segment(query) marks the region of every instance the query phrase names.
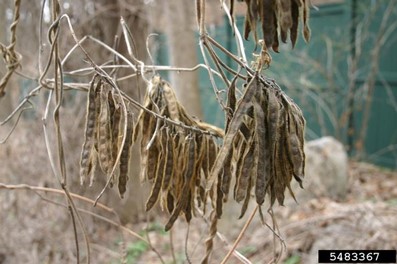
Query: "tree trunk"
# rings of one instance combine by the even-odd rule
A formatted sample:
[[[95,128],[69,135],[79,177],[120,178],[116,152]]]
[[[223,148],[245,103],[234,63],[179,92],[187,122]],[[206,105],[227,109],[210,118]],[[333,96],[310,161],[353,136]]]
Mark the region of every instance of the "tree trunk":
[[[171,1],[164,1],[164,5],[167,25],[165,28],[167,33],[170,61],[171,66],[182,67],[194,67],[197,63],[197,43],[194,30],[195,26],[195,19],[194,4],[192,1],[180,0],[175,0]],[[193,72],[171,72],[171,82],[173,87],[176,91],[177,97],[189,113],[197,117],[203,118],[200,97],[199,88],[198,71]]]

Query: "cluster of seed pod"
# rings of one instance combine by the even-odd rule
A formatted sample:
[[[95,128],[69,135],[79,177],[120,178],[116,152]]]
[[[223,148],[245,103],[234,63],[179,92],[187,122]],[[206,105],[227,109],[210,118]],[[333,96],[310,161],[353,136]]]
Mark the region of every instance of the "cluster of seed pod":
[[[146,211],[150,210],[159,200],[161,207],[170,213],[170,218],[164,229],[169,230],[182,212],[188,222],[191,219],[195,209],[195,201],[204,208],[206,201],[205,185],[216,157],[218,147],[212,135],[193,131],[182,126],[174,125],[177,123],[211,132],[214,136],[223,137],[223,131],[217,128],[194,119],[188,115],[183,107],[179,104],[173,90],[168,83],[162,80],[158,75],[151,79],[145,99],[144,108],[154,112],[165,118],[158,118],[148,111],[142,109],[135,130],[141,134],[141,181],[147,180],[152,182],[151,192],[146,204]],[[174,124],[166,122],[168,120],[172,120]]]
[[[105,173],[112,185],[116,175],[116,165],[118,165],[118,185],[121,198],[126,190],[126,184],[128,180],[128,164],[130,157],[130,150],[132,143],[134,125],[132,113],[128,110],[122,112],[122,106],[120,96],[116,94],[112,88],[96,75],[91,82],[88,93],[85,133],[80,162],[80,178],[81,184],[85,183],[89,177],[91,186],[95,178],[95,169],[98,162],[103,173]],[[122,128],[125,122],[126,126],[125,132]]]
[[[244,38],[248,39],[250,33],[252,30],[256,42],[258,43],[257,30],[258,19],[261,23],[261,27],[264,41],[265,41],[267,48],[271,48],[278,53],[279,41],[278,32],[280,31],[281,40],[285,43],[287,42],[288,30],[290,33],[290,39],[294,47],[295,45],[298,34],[299,17],[302,16],[303,26],[303,36],[306,41],[309,41],[310,37],[310,30],[308,25],[309,15],[309,0],[243,0],[246,4],[247,8],[245,19]],[[231,13],[233,13],[234,0],[231,0]]]
[[[293,176],[301,184],[304,173],[305,155],[303,150],[305,121],[299,107],[274,83],[269,82],[256,75],[246,84],[243,96],[237,101],[235,93],[235,80],[228,90],[225,136],[223,130],[190,117],[178,101],[171,86],[158,76],[153,77],[150,82],[142,110],[134,127],[133,116],[130,110],[123,111],[119,97],[100,78],[94,77],[89,88],[87,107],[87,118],[81,162],[80,176],[83,183],[90,174],[92,183],[95,168],[98,160],[102,171],[112,180],[118,164],[118,185],[121,198],[125,192],[128,175],[128,166],[131,145],[139,138],[141,153],[141,181],[149,180],[152,184],[151,192],[146,204],[146,211],[150,210],[157,202],[170,213],[170,218],[164,229],[169,230],[181,213],[189,222],[194,214],[196,204],[205,208],[208,198],[212,201],[217,217],[221,217],[223,204],[228,198],[231,182],[235,182],[233,196],[237,202],[242,202],[241,218],[245,213],[254,187],[256,202],[262,206],[267,193],[272,206],[276,200],[283,205],[285,188],[288,188],[294,198],[290,185]],[[214,137],[223,137],[223,145],[219,148]]]
[[[234,85],[230,86],[228,93],[228,112],[226,118],[226,134],[224,138],[223,145],[219,151],[212,171],[209,185],[218,190],[216,207],[218,218],[222,213],[222,200],[226,201],[230,186],[232,171],[235,176],[234,199],[238,202],[244,201],[241,210],[241,218],[246,211],[251,194],[251,190],[255,187],[256,202],[261,206],[264,202],[267,193],[270,198],[270,206],[276,201],[283,205],[285,188],[288,188],[294,198],[290,185],[293,176],[301,184],[304,173],[305,159],[304,148],[304,131],[305,121],[299,107],[275,84],[254,76],[246,86],[244,94],[240,100],[236,102]]]

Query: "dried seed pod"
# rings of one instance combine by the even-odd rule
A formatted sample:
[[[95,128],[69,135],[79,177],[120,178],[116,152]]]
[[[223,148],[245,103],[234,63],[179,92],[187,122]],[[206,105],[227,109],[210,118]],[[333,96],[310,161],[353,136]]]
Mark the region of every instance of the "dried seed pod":
[[[159,137],[160,137],[160,151],[159,156],[160,154],[160,159],[158,163],[157,164],[155,181],[152,187],[151,193],[146,204],[146,211],[149,211],[156,203],[158,199],[163,181],[165,173],[166,168],[166,164],[168,153],[168,143],[167,145],[168,138],[168,134],[165,129],[161,129]]]
[[[243,121],[243,118],[249,108],[252,104],[252,99],[257,90],[257,86],[258,80],[255,76],[249,83],[243,96],[238,103],[235,113],[230,123],[229,130],[225,135],[223,145],[218,154],[213,168],[211,172],[211,175],[208,183],[208,187],[212,188],[215,178],[218,176],[222,169],[227,156],[233,146],[233,141]]]
[[[180,120],[179,111],[179,104],[177,100],[176,96],[173,90],[169,85],[168,83],[163,81],[163,91],[164,97],[166,101],[168,109],[169,117],[173,120],[178,121]]]
[[[309,42],[311,33],[308,25],[309,17],[309,0],[303,0],[303,36],[306,42]]]
[[[225,121],[226,119],[225,132],[229,131],[228,130],[229,124],[233,116],[234,112],[236,108],[236,96],[235,92],[236,88],[236,83],[238,75],[236,75],[233,79],[229,87],[227,97],[227,107],[226,116]]]
[[[188,149],[187,147],[186,150],[188,150],[188,153],[184,154],[188,157],[187,162],[187,169],[186,169],[184,177],[185,183],[190,183],[191,180],[194,172],[194,167],[196,159],[196,143],[193,137],[187,140]]]
[[[273,50],[274,51],[278,53],[279,52],[279,48],[278,29],[277,31],[278,25],[277,16],[275,15],[277,11],[275,11],[274,16],[275,20],[274,18],[274,32],[272,48]]]
[[[221,176],[222,175],[218,175],[218,178],[216,186],[215,185],[216,191],[216,197],[215,201],[216,205],[215,206],[216,210],[216,214],[219,219],[221,218],[223,211],[223,194],[221,186],[222,181]]]
[[[249,178],[252,179],[250,180],[248,181],[248,185],[246,190],[245,199],[241,209],[241,212],[239,218],[240,219],[244,216],[246,211],[248,207],[249,202],[251,197],[251,191],[253,184],[253,180],[252,180],[254,178],[251,174]],[[253,172],[254,171],[250,172],[253,173]]]
[[[90,181],[89,186],[91,187],[95,179],[95,172],[97,164],[98,158],[98,154],[94,146],[92,149],[91,159],[89,163],[89,166],[88,175],[90,179]]]
[[[295,46],[298,34],[299,15],[299,7],[297,1],[291,1],[291,11],[292,25],[290,28],[290,39],[293,47]]]
[[[134,134],[133,142],[136,142],[138,138],[139,135],[143,135],[142,132],[143,132],[144,124],[148,125],[149,123],[150,115],[144,111],[142,110],[141,110],[138,116],[134,131],[138,132]],[[149,105],[146,103],[144,103],[144,107],[145,107],[149,109]],[[148,96],[145,97],[145,102],[146,102],[146,100]]]
[[[244,152],[243,157],[243,161],[241,165],[241,171],[240,175],[236,180],[236,184],[237,186],[235,194],[235,199],[238,203],[245,199],[245,197],[247,193],[247,188],[248,188],[251,181],[250,176],[251,178],[251,172],[253,168],[254,162],[255,156],[254,158],[255,153],[256,143],[253,139],[251,141],[248,148]]]
[[[198,186],[197,191],[197,203],[199,208],[201,207],[204,202],[205,204],[205,188],[204,190],[203,186]]]
[[[205,141],[206,141],[205,145],[206,147],[203,159],[202,166],[203,173],[204,175],[205,185],[207,185],[207,180],[209,179],[211,171],[212,168],[216,159],[217,155],[219,149],[217,144],[216,144],[214,139],[210,136],[205,136]]]
[[[300,8],[302,11],[303,16],[302,23],[303,21],[302,31],[303,37],[307,42],[310,38],[310,30],[308,25],[309,15],[309,0],[245,0],[247,8],[245,18],[244,33],[244,37],[247,41],[251,31],[254,35],[255,43],[258,44],[256,25],[259,17],[261,25],[264,40],[267,48],[271,48],[276,52],[278,52],[279,43],[278,36],[278,28],[280,28],[281,34],[281,40],[286,44],[288,31],[290,31],[290,39],[294,48],[298,35],[298,31]]]
[[[274,27],[277,25],[277,22],[275,23],[276,18],[275,13],[275,0],[262,0],[262,4],[260,7],[260,13],[262,24],[263,37],[267,47],[268,48],[272,47],[274,40],[275,31],[278,29]]]
[[[291,134],[289,135],[288,148],[289,154],[291,158],[293,166],[293,171],[295,176],[299,177],[303,177],[303,163],[304,161],[303,152],[300,145],[299,140],[296,134]]]
[[[305,121],[303,114],[299,108],[296,104],[293,104],[291,108],[292,110],[294,120],[295,124],[295,130],[299,140],[300,146],[303,152],[304,139]]]
[[[243,136],[243,139],[244,137],[245,141],[248,141],[251,136],[251,132],[252,130],[247,126],[246,122],[243,122],[239,130]]]
[[[113,177],[110,174],[112,167],[111,160],[112,162],[111,140],[110,125],[109,104],[108,99],[109,87],[105,86],[102,86],[100,97],[100,110],[98,128],[98,146],[99,160],[100,166],[103,172],[110,177]]]
[[[238,150],[237,148],[234,152],[235,156],[234,159],[236,160],[235,179],[234,193],[233,194],[235,201],[236,199],[237,191],[239,187],[238,184],[240,177],[242,177],[242,165],[244,162],[245,155],[243,155],[247,152],[247,148],[248,142],[247,142],[243,140],[239,143]]]
[[[247,40],[248,40],[249,34],[251,31],[251,27],[249,19],[249,12],[247,9],[246,13],[245,17],[246,17],[244,24],[244,39]]]
[[[141,174],[140,179],[142,183],[146,179],[152,180],[154,177],[154,170],[158,155],[158,147],[153,144],[150,145],[149,149],[146,148],[155,130],[156,124],[156,119],[149,114],[145,112],[142,116],[141,132],[142,136],[141,141]],[[152,170],[147,170],[150,168]]]
[[[87,112],[86,117],[85,136],[83,145],[82,150],[80,162],[80,181],[82,185],[85,182],[90,170],[90,161],[92,158],[92,151],[94,146],[95,136],[94,134],[96,125],[96,106],[95,97],[96,89],[94,85],[96,77],[95,75],[91,82],[90,87],[88,92],[87,101]],[[101,81],[99,79],[97,86],[101,85]]]
[[[277,158],[275,163],[275,167],[272,182],[271,180],[270,186],[268,190],[270,194],[271,199],[270,204],[273,205],[276,199],[277,199],[280,205],[283,205],[285,188],[286,188],[286,183],[285,181],[287,177],[285,169],[286,165],[282,163],[282,156],[280,156],[280,152],[282,148],[278,149],[277,147],[275,155]]]
[[[189,223],[191,221],[192,217],[192,192],[190,191],[187,198],[186,203],[186,205],[183,209],[182,207],[185,217],[186,221]]]
[[[116,105],[113,97],[113,93],[112,91],[108,91],[108,93],[106,94],[108,98],[107,97],[108,107],[110,120],[110,124],[111,130],[113,127],[113,116],[116,109]]]
[[[291,158],[294,169],[294,176],[297,181],[302,185],[302,178],[304,174],[305,159],[304,148],[304,131],[305,121],[303,117],[302,113],[298,107],[294,104],[290,106],[289,119],[289,135],[290,135],[288,144],[289,148],[289,154]]]
[[[276,149],[278,142],[278,138],[280,134],[279,128],[280,116],[280,102],[273,89],[268,89],[267,94],[267,118],[266,116],[267,124],[267,135],[266,137],[268,142],[267,143],[268,148],[267,151],[267,155],[268,165],[267,172],[270,178],[275,177],[275,169],[277,161],[275,158]]]
[[[140,134],[142,135],[141,144],[141,149],[145,149],[148,143],[154,132],[156,125],[156,118],[151,115],[151,114],[147,112],[142,110],[142,111],[139,117],[140,127]],[[145,98],[145,102],[144,107],[148,109],[148,110],[152,110],[155,108],[153,103],[149,95],[148,94]],[[134,137],[134,141],[138,138]],[[135,131],[137,131],[136,128]]]
[[[203,155],[201,164],[201,168],[204,180],[208,178],[209,170],[208,165],[209,167],[209,137],[205,135],[203,138],[202,143],[203,152],[202,155]]]
[[[216,160],[219,150],[219,148],[215,141],[216,140],[212,137],[210,137],[209,144],[210,153],[209,154],[209,166],[211,170],[214,165]]]
[[[158,166],[156,166],[160,163],[161,155],[161,150],[160,150],[158,145],[156,144],[152,144],[148,150],[148,158],[146,174],[146,179],[150,181],[153,181],[158,173]]]
[[[176,198],[180,196],[179,195],[182,191],[182,189],[184,185],[184,174],[187,167],[186,149],[188,148],[188,143],[184,140],[184,136],[180,135],[182,136],[178,136],[178,140],[176,144],[176,156],[175,154],[176,159],[176,163],[174,168],[174,172],[175,172],[173,176],[172,187],[170,188],[174,189],[174,193]]]
[[[280,118],[280,104],[278,99],[273,90],[268,90],[267,105],[267,115],[266,120],[267,118],[268,136],[269,144],[270,148],[269,152],[271,153],[275,153],[274,149],[277,142],[279,122]],[[262,105],[264,105],[263,102]]]
[[[256,20],[254,20],[252,11],[254,11],[256,14],[257,12],[256,10],[252,10],[251,3],[251,1],[256,1],[254,0],[245,0],[245,1],[247,5],[247,9],[245,18],[244,35],[244,39],[247,40],[248,40],[249,34],[252,30],[254,28],[256,32]]]
[[[191,184],[192,175],[194,171],[195,153],[195,140],[194,140],[190,137],[186,140],[187,142],[185,143],[189,146],[186,149],[187,162],[186,163],[187,165],[184,176],[184,183],[180,197],[178,197],[177,205],[173,211],[165,227],[165,230],[168,231],[173,225],[180,213],[183,208],[184,210],[190,201],[188,201],[189,193],[190,188]]]
[[[276,185],[275,188],[277,195],[277,199],[280,205],[283,205],[284,199],[284,193],[286,186],[290,190],[291,196],[296,200],[291,188],[290,183],[293,173],[293,169],[290,161],[287,155],[288,153],[288,144],[285,142],[289,139],[286,138],[287,130],[285,125],[282,130],[282,134],[280,137],[280,141],[281,143],[279,148],[277,151],[278,163],[279,163],[277,171],[277,176],[275,182]]]
[[[223,173],[219,176],[221,176],[221,191],[223,192],[224,196],[224,202],[226,202],[228,197],[229,190],[232,177],[232,170],[231,166],[232,156],[233,152],[229,152],[228,156],[227,156],[224,164]]]
[[[204,136],[200,134],[194,134],[194,137],[196,149],[196,158],[194,175],[196,184],[196,186],[198,186],[200,182],[200,177],[203,160],[204,160],[205,152]]]
[[[280,20],[279,18],[281,33],[281,38],[284,43],[286,43],[287,39],[287,34],[288,30],[292,27],[291,5],[291,0],[279,0],[279,4]]]
[[[252,188],[256,185],[256,183],[258,172],[259,155],[259,151],[260,151],[257,139],[256,132],[253,136],[253,143],[255,147],[254,146],[253,163],[252,168],[250,172],[250,180],[248,181],[248,185],[246,194],[244,202],[241,209],[241,213],[239,218],[241,218],[244,216],[248,206],[251,196],[251,192]]]
[[[282,98],[282,103],[285,110],[285,120],[284,124],[287,135],[284,140],[286,149],[286,156],[290,165],[292,168],[292,173],[294,177],[299,183],[302,188],[302,180],[304,173],[305,160],[304,145],[304,131],[305,121],[302,113],[298,106],[287,96],[283,93]],[[290,140],[292,140],[293,145],[299,148],[299,153],[295,150],[297,157],[293,158],[292,150]],[[296,165],[294,170],[294,162]],[[299,171],[299,174],[294,173]]]
[[[167,192],[167,210],[170,215],[173,212],[174,208],[174,197],[171,192]]]
[[[101,88],[102,82],[98,82],[96,89],[95,98],[95,104],[96,124],[94,130],[94,140],[91,159],[90,162],[92,170],[91,169],[92,172],[90,176],[90,186],[92,186],[92,184],[95,180],[95,174],[94,172],[96,168],[97,164],[99,160],[99,152],[98,141],[99,135],[98,137],[99,131],[99,119],[101,107]]]
[[[205,136],[199,134],[195,134],[194,137],[195,137],[196,145],[196,158],[195,167],[194,178],[192,179],[191,188],[191,206],[193,214],[194,216],[195,214],[195,207],[194,200],[201,201],[199,200],[204,199],[204,194],[203,196],[199,196],[200,189],[204,189],[205,184],[202,175],[202,171],[206,150],[205,148],[206,146],[204,138]]]
[[[292,179],[292,174],[291,165],[288,159],[286,151],[287,146],[286,142],[288,129],[287,130],[288,118],[288,113],[281,103],[280,106],[280,116],[278,125],[279,137],[278,137],[274,156],[275,160],[274,179],[272,183],[274,185],[272,189],[275,193],[270,194],[273,199],[270,200],[274,202],[274,198],[277,199],[280,205],[283,205],[284,198],[284,194],[286,187]]]
[[[166,168],[162,186],[163,191],[164,190],[168,190],[174,171],[174,167],[175,147],[174,148],[175,141],[175,135],[171,137],[170,136],[168,141],[167,139],[167,153]],[[167,134],[168,132],[168,128],[166,128],[167,130]]]
[[[258,159],[256,175],[255,192],[256,200],[259,205],[263,204],[265,198],[266,190],[269,180],[272,176],[271,163],[271,157],[272,153],[270,146],[273,142],[266,142],[267,135],[271,131],[266,131],[265,120],[265,114],[261,106],[257,103],[255,103],[254,106],[256,126],[255,129],[256,133],[255,135],[257,144],[258,152]],[[268,110],[268,112],[270,108],[270,104]]]
[[[141,164],[140,171],[140,181],[141,183],[145,181],[147,177],[146,178],[148,163],[148,159],[149,161],[148,155],[148,151],[146,149],[142,149],[141,147],[141,153],[140,166]]]
[[[119,172],[118,187],[121,198],[123,198],[124,194],[126,190],[126,185],[129,178],[128,176],[129,168],[129,162],[131,150],[133,134],[133,126],[134,128],[133,120],[133,116],[132,112],[128,110],[127,113],[127,117],[125,118],[125,122],[127,122],[126,136],[124,144],[122,150],[120,158],[119,168]]]
[[[149,211],[156,203],[158,199],[160,193],[163,174],[160,172],[160,168],[158,167],[162,166],[162,163],[164,163],[163,159],[161,159],[161,163],[159,163],[156,169],[157,172],[156,177],[154,181],[150,195],[146,203],[146,211]]]
[[[119,150],[120,138],[119,131],[120,133],[121,117],[121,108],[118,104],[117,100],[116,100],[114,95],[112,91],[110,94],[109,92],[110,112],[111,130],[112,144],[112,159],[113,157],[112,166],[116,165],[115,164],[116,160]],[[133,135],[134,126],[130,128],[131,135]],[[131,137],[131,145],[133,139]],[[131,122],[133,121],[131,118]]]

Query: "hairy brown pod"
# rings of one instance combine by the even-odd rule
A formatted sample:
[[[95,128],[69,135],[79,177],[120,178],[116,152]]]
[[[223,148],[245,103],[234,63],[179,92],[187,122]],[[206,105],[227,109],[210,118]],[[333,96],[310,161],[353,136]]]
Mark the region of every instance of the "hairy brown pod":
[[[80,163],[80,181],[82,185],[85,181],[90,171],[92,172],[95,166],[92,166],[90,161],[92,160],[93,156],[93,150],[95,139],[95,135],[94,135],[96,124],[97,119],[96,114],[96,108],[95,95],[96,93],[95,80],[97,76],[95,76],[91,81],[90,87],[88,93],[87,100],[87,104],[86,123],[85,128],[84,141],[81,154]],[[97,85],[100,85],[101,81],[99,79]]]
[[[182,192],[180,194],[178,198],[177,204],[172,213],[165,227],[165,230],[168,231],[173,225],[182,210],[186,210],[186,207],[189,206],[190,201],[188,200],[190,192],[191,183],[192,175],[194,170],[195,154],[195,148],[196,148],[194,139],[189,137],[186,141],[187,146],[185,149],[185,157],[187,157],[185,173],[184,174],[184,183],[182,188]]]
[[[256,142],[253,140],[250,141],[249,146],[244,152],[243,157],[243,161],[241,165],[241,170],[240,168],[241,173],[239,177],[236,179],[236,183],[237,187],[236,190],[235,199],[238,203],[245,199],[251,178],[251,172],[253,169],[254,162],[255,156],[254,158],[255,152]]]
[[[119,173],[118,187],[121,198],[123,198],[124,194],[126,190],[126,185],[129,178],[128,176],[129,168],[129,162],[131,150],[133,134],[133,126],[134,128],[133,120],[133,116],[132,112],[128,110],[127,112],[127,116],[125,122],[127,122],[126,136],[124,144],[122,150],[120,158]]]
[[[219,174],[223,168],[227,157],[233,146],[233,142],[236,135],[244,120],[244,116],[249,108],[252,104],[252,99],[256,92],[258,87],[258,81],[257,77],[253,77],[248,84],[244,94],[242,98],[238,102],[236,110],[230,123],[229,129],[224,138],[223,145],[218,154],[213,168],[211,174],[208,185],[208,188],[211,188],[216,178]]]
[[[163,181],[165,173],[166,168],[166,164],[168,153],[168,143],[167,145],[168,138],[168,134],[165,129],[161,129],[160,131],[159,140],[160,145],[159,148],[159,159],[156,165],[157,166],[156,170],[156,174],[153,186],[152,187],[151,193],[146,204],[146,211],[149,211],[156,203],[158,199]]]
[[[258,151],[258,161],[257,166],[256,177],[255,192],[256,200],[259,205],[263,204],[265,197],[267,185],[269,180],[272,176],[269,166],[271,166],[270,159],[272,154],[271,150],[268,146],[273,142],[266,142],[266,138],[265,115],[261,106],[257,102],[254,106],[256,126],[255,128],[256,132],[256,139]]]
[[[111,170],[111,144],[110,123],[109,104],[108,100],[108,96],[109,88],[103,85],[100,94],[100,110],[98,126],[98,146],[99,160],[100,166],[102,170],[108,177]]]

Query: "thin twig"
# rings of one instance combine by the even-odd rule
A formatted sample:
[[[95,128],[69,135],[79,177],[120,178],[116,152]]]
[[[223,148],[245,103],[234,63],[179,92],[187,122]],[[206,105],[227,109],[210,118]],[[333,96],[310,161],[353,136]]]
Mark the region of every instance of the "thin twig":
[[[243,263],[246,264],[252,264],[249,260],[236,249],[234,249],[233,254],[233,255]],[[223,243],[230,251],[231,246],[229,241],[227,241],[226,237],[218,231],[217,230],[216,235]],[[207,225],[210,225],[210,221],[205,217],[203,211],[199,208],[196,205],[196,210],[201,216]]]
[[[211,84],[211,85],[214,91],[214,93],[218,102],[222,108],[222,109],[226,109],[222,99],[219,96],[220,92],[218,89],[213,76],[212,72],[209,70],[208,71],[209,76]],[[205,54],[204,47],[203,47],[205,39],[200,39],[199,46],[200,46],[200,50],[204,60],[205,64],[207,66],[207,70],[208,69],[210,69],[209,62]]]
[[[54,47],[53,51],[55,83],[55,91],[55,100],[56,106],[53,113],[53,117],[55,126],[55,130],[58,154],[58,162],[60,170],[61,186],[65,193],[68,203],[68,210],[71,216],[76,248],[76,255],[77,263],[80,264],[80,250],[77,233],[77,229],[75,221],[75,214],[73,210],[73,202],[67,190],[67,180],[64,154],[62,137],[60,125],[60,121],[59,110],[61,106],[63,99],[63,78],[62,69],[59,60],[59,51],[58,38],[60,30],[58,23],[49,32],[49,38],[50,42]],[[52,17],[53,21],[56,21],[59,14],[60,9],[59,4],[56,0],[52,0]],[[87,256],[87,263],[90,263],[90,256],[89,247],[88,245]],[[83,230],[84,230],[82,222],[78,221]],[[85,237],[88,242],[88,238],[85,235]],[[60,81],[57,79],[60,78]]]
[[[64,191],[59,189],[45,187],[26,185],[28,184],[19,184],[17,185],[0,183],[0,189],[5,189],[16,190],[20,189],[36,191],[47,192],[58,194],[64,194]],[[88,198],[74,193],[70,193],[70,196],[79,200],[81,200],[88,203],[92,203],[94,201]],[[99,202],[97,207],[102,209],[110,213],[115,213],[115,211],[111,208]]]
[[[170,248],[173,261],[173,263],[177,263],[175,253],[174,243],[173,240],[173,230],[175,230],[171,228],[169,231],[169,232]]]
[[[236,71],[231,68],[225,63],[221,60],[214,50],[210,44],[207,41],[204,43],[206,47],[210,52],[211,56],[214,57],[217,62],[221,66],[226,69],[226,70],[234,75],[236,75],[240,78],[244,80],[247,80],[247,76],[241,75],[239,72],[242,70]],[[223,74],[221,77],[223,78]]]
[[[215,64],[215,65],[220,73],[223,80],[227,87],[228,85],[229,87],[230,83],[226,76],[221,67],[220,59],[219,58],[215,53],[211,46],[209,44],[208,46],[207,40],[206,42],[204,38],[204,43],[203,43],[210,55],[212,59]]]
[[[142,79],[146,82],[144,83],[149,83],[149,80],[147,80],[144,74],[144,69],[145,64],[136,57],[133,53],[131,48],[130,39],[133,43],[133,38],[131,33],[122,16],[120,20],[124,36],[124,40],[125,40],[127,46],[127,50],[131,58],[133,58],[140,66],[140,71]]]
[[[189,256],[188,249],[188,244],[190,229],[190,223],[188,223],[186,233],[185,239],[184,248],[185,253],[186,261],[190,264],[192,263]]]
[[[17,38],[16,31],[20,16],[20,12],[21,0],[14,0],[14,16],[13,21],[10,27],[10,43],[7,47],[0,42],[0,50],[3,55],[7,68],[6,74],[0,79],[0,98],[4,96],[5,92],[4,91],[7,85],[7,84],[13,73],[20,64],[22,56],[15,51],[15,47]]]
[[[16,121],[11,128],[9,132],[5,137],[5,138],[0,140],[0,144],[2,144],[6,142],[13,132],[18,124],[21,116],[24,111],[31,109],[33,109],[33,106],[31,102],[30,101],[26,101],[31,105],[28,107],[22,108],[17,117],[17,119]],[[2,125],[6,122],[2,122],[0,125]]]
[[[141,236],[137,233],[130,229],[108,218],[93,212],[85,210],[80,208],[76,208],[78,212],[82,212],[88,214],[108,223],[135,237],[144,242],[150,246],[149,242],[145,238]],[[64,194],[64,191],[59,189],[49,188],[45,187],[33,186],[25,184],[11,185],[0,183],[0,189],[15,190],[30,190],[35,192],[38,191],[46,192],[50,192],[58,194]],[[70,196],[91,204],[95,201],[88,198],[72,193],[70,193]],[[116,214],[114,210],[98,202],[98,207],[103,209],[111,213]],[[58,203],[52,200],[43,197],[40,195],[38,195],[46,201],[67,208],[67,205],[65,204]],[[160,259],[162,259],[160,254],[154,247],[150,247],[156,254]]]
[[[35,88],[27,95],[26,95],[22,101],[1,123],[0,121],[0,125],[4,125],[6,123],[11,119],[12,119],[15,114],[23,107],[25,103],[28,103],[32,105],[30,101],[29,100],[32,96],[36,96],[42,87],[40,86],[39,86]]]
[[[162,65],[146,65],[144,66],[145,72],[152,71],[167,71],[188,72],[192,72],[197,70],[201,68],[208,70],[209,70],[214,74],[220,77],[221,77],[220,73],[211,68],[204,64],[197,64],[196,66],[192,67],[177,67]],[[68,71],[64,72],[64,74],[71,75],[76,75],[83,72],[88,72],[81,76],[83,76],[91,74],[96,71],[94,67],[87,67],[85,68],[81,68],[76,70]],[[120,64],[122,65],[112,65],[98,66],[102,69],[104,69],[123,68],[130,69],[130,65],[126,65]],[[118,80],[123,80],[127,78],[128,78],[128,76],[133,77],[140,73],[137,72],[132,75],[127,75],[127,76],[118,78]],[[245,76],[240,76],[243,77]]]
[[[159,254],[153,245],[150,238],[149,233],[149,214],[147,214],[146,217],[146,224],[145,233],[147,240],[148,244],[152,251],[156,253],[159,259],[162,264],[165,264],[165,262],[162,257],[161,254]]]
[[[221,264],[225,264],[228,260],[238,245],[248,227],[251,223],[259,207],[259,205],[257,205],[247,220],[245,224],[241,230],[239,234],[232,247],[222,261]]]
[[[240,33],[239,29],[238,29],[234,19],[230,16],[230,12],[228,7],[225,2],[226,1],[222,1],[222,6],[225,11],[225,12],[234,31],[234,35],[235,34],[238,51],[239,56],[240,56],[245,64],[247,63],[247,59],[246,57],[245,50],[242,37]]]

